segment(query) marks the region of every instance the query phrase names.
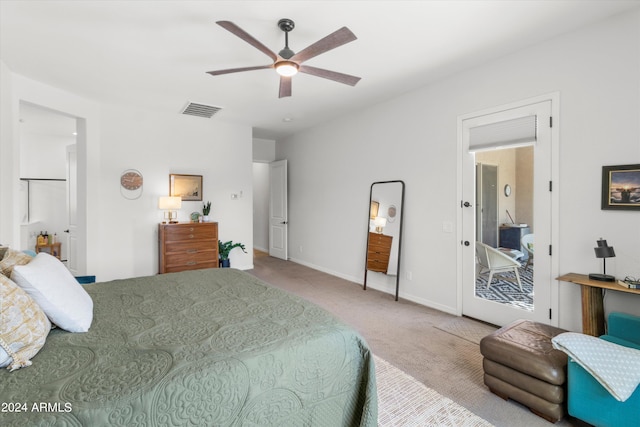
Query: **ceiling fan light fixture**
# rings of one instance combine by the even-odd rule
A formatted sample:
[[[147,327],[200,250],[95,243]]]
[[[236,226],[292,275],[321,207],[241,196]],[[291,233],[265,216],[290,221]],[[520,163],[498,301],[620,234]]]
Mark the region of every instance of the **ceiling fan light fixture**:
[[[294,75],[298,73],[299,68],[298,64],[292,61],[279,61],[275,66],[277,73],[282,76],[289,77]]]

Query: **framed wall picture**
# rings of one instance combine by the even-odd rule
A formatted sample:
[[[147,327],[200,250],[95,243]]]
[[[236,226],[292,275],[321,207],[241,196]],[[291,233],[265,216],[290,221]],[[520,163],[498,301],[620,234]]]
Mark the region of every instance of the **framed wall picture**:
[[[379,202],[375,201],[371,201],[370,210],[370,219],[374,219],[378,216],[379,206]]]
[[[602,173],[602,209],[613,210],[640,210],[640,164],[634,164],[632,165],[603,166]]]
[[[203,201],[203,196],[202,190],[203,184],[203,179],[202,175],[170,174],[170,196],[180,196],[183,201]]]

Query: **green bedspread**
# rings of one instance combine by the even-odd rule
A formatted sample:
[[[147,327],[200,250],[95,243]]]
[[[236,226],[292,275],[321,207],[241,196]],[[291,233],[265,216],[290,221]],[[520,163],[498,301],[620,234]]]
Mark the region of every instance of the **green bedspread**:
[[[94,300],[94,320],[89,332],[81,334],[52,329],[44,348],[34,357],[32,366],[12,372],[0,369],[0,426],[50,425],[63,426],[310,426],[375,426],[377,422],[377,397],[373,356],[360,335],[317,306],[269,285],[246,273],[231,269],[209,269],[93,284],[85,287]]]

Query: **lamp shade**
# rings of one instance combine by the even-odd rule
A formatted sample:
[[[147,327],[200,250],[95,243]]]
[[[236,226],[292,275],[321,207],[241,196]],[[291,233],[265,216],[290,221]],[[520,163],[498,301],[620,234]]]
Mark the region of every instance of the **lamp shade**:
[[[180,209],[182,200],[179,196],[175,197],[167,196],[161,196],[159,199],[159,209],[169,210],[176,209]]]
[[[383,217],[377,216],[374,221],[374,225],[377,227],[385,227],[387,222],[387,218]]]
[[[601,239],[597,241],[597,245],[599,245],[593,250],[595,250],[596,258],[606,258],[615,257],[615,252],[613,247],[608,246],[607,241],[603,239]]]

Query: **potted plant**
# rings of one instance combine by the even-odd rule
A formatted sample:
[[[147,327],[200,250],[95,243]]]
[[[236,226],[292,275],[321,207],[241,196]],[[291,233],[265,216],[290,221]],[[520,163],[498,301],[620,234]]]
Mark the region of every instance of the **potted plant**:
[[[203,222],[210,222],[210,218],[209,215],[211,208],[211,202],[209,201],[205,204],[204,202],[203,205],[203,210],[202,208],[203,214]]]
[[[221,267],[226,268],[230,267],[230,263],[229,256],[231,250],[237,247],[241,248],[243,252],[247,253],[245,249],[245,245],[241,243],[234,243],[231,241],[223,242],[219,240],[218,242],[219,254],[220,263]]]

